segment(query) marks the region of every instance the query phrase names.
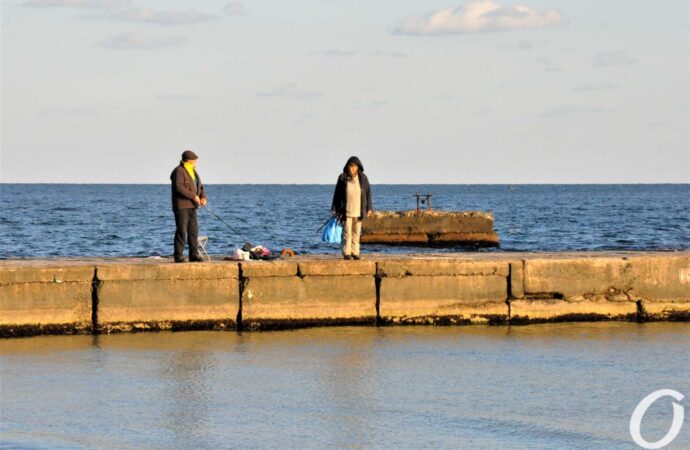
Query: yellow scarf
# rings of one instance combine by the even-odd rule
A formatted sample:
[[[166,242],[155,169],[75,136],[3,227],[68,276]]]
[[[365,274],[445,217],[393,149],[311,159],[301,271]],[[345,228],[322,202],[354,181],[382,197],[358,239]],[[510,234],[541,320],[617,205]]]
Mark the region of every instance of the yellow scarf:
[[[196,181],[196,177],[194,167],[192,164],[187,163],[183,161],[183,165],[193,180],[194,181]]]

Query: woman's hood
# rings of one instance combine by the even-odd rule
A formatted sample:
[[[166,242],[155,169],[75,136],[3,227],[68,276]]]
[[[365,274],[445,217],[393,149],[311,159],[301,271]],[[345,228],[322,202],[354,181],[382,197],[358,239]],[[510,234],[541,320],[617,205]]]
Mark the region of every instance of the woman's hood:
[[[359,168],[359,172],[364,172],[364,168],[359,158],[355,156],[351,156],[347,161],[343,169],[344,172],[347,173],[347,167],[351,164],[356,164]]]

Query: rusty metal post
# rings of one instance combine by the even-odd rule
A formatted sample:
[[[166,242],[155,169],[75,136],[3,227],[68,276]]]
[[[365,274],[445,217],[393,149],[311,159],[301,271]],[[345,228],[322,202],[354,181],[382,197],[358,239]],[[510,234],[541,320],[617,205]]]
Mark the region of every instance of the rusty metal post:
[[[419,212],[420,210],[420,202],[421,204],[422,205],[426,205],[426,209],[428,210],[432,210],[431,200],[432,194],[428,193],[426,194],[422,194],[418,192],[414,194],[413,193],[413,197],[416,197],[416,211]]]

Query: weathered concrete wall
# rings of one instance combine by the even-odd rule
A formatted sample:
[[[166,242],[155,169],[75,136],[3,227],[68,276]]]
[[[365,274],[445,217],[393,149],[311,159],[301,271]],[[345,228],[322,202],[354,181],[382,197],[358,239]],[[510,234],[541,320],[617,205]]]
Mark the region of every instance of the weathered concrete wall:
[[[508,318],[508,289],[507,278],[510,265],[505,261],[450,258],[433,260],[421,259],[398,259],[379,262],[378,274],[381,279],[380,298],[380,317],[385,321],[408,323],[435,323],[440,319],[447,319],[450,323],[483,322],[505,322]]]
[[[242,262],[241,267],[244,284],[241,300],[241,316],[244,327],[252,329],[279,326],[305,325],[311,323],[374,323],[376,318],[376,294],[375,281],[376,263],[371,261],[320,260],[322,261],[308,261]]]
[[[189,327],[234,327],[237,312],[238,282],[239,269],[236,263],[217,262],[186,264],[165,263],[151,264],[124,264],[112,262],[96,265],[97,293],[97,325],[100,331],[139,329],[163,329]]]
[[[594,253],[583,254],[531,256],[524,259],[523,264],[523,296],[512,294],[515,299],[510,301],[512,320],[574,318],[578,315],[604,319],[627,319],[638,316],[648,319],[667,319],[690,313],[690,276],[690,258],[687,252],[677,253],[628,253],[598,255]]]
[[[296,326],[341,324],[467,324],[471,323],[514,324],[571,320],[690,320],[690,253],[609,252],[605,253],[473,253],[430,255],[367,255],[363,261],[346,261],[333,257],[301,257],[278,261],[222,262],[174,264],[164,260],[133,259],[26,261],[0,261],[0,335],[7,336],[41,333],[211,328],[222,329],[265,329]]]
[[[91,287],[94,273],[94,265],[57,264],[49,267],[13,266],[0,268],[0,334],[18,335],[44,333],[87,332],[91,331],[92,315],[92,291]]]
[[[455,212],[443,211],[414,210],[397,212],[387,211],[377,211],[363,222],[361,240],[363,244],[371,243],[397,245],[428,245],[433,246],[470,245],[484,247],[492,247],[500,245],[497,233],[493,229],[493,216],[489,213],[474,211]]]

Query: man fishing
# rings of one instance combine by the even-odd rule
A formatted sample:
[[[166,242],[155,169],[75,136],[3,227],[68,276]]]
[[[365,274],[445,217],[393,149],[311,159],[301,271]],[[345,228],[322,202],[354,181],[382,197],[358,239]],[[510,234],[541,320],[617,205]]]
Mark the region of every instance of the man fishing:
[[[171,177],[172,199],[172,206],[175,218],[176,228],[174,240],[174,261],[178,263],[185,262],[184,255],[185,242],[189,245],[189,262],[199,262],[203,260],[198,250],[198,226],[196,209],[202,206],[206,206],[207,202],[205,191],[200,178],[195,168],[198,157],[193,151],[187,150],[182,153],[181,163],[172,171]]]

